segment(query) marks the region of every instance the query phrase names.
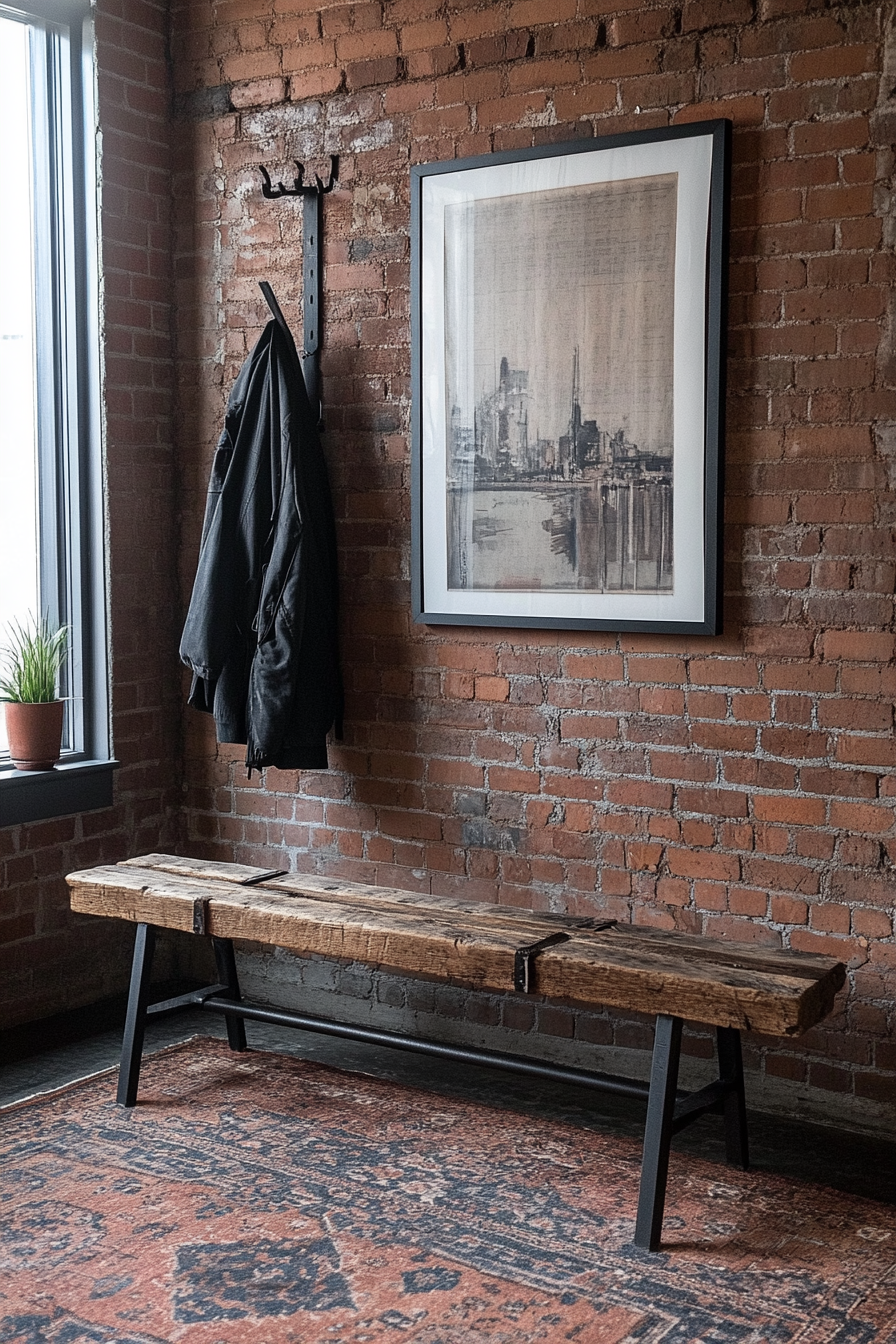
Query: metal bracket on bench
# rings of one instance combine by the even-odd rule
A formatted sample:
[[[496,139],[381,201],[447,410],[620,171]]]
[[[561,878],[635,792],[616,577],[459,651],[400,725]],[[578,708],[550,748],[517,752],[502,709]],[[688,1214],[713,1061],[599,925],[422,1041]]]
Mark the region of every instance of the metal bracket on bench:
[[[569,941],[570,934],[563,932],[557,932],[516,950],[514,958],[513,986],[515,990],[524,993],[532,992],[532,962],[539,952],[553,945]]]
[[[199,935],[208,935],[208,915],[209,897],[200,896],[193,899],[192,933]],[[235,885],[250,886],[256,886],[273,879],[287,875],[289,870],[267,870],[244,879]]]
[[[516,950],[514,957],[513,988],[518,992],[533,993],[532,966],[535,957],[543,950],[551,946],[567,941],[571,938],[571,933],[556,932]],[[552,916],[572,929],[586,931],[601,930],[615,925],[616,920],[606,920],[600,921],[592,917],[563,916]]]

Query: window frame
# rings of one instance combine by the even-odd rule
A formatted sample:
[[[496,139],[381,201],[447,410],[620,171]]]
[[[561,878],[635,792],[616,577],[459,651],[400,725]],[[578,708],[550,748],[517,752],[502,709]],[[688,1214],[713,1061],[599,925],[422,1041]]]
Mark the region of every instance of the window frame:
[[[61,691],[67,698],[65,741],[60,764],[50,772],[17,772],[5,754],[0,759],[0,827],[112,805],[112,773],[117,764],[111,757],[110,698],[107,649],[99,302],[99,245],[96,158],[97,131],[94,38],[90,6],[82,0],[34,0],[25,7],[0,4],[0,17],[30,24],[46,34],[46,41],[32,47],[35,143],[43,136],[49,152],[35,155],[35,293],[37,361],[37,417],[41,607],[51,620],[71,624],[73,635]]]

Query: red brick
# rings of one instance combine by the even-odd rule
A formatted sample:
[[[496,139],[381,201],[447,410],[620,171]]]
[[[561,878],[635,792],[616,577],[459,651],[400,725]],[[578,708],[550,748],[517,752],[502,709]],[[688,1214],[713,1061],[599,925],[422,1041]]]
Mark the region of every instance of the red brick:
[[[762,95],[742,95],[738,96],[694,102],[677,110],[673,118],[674,124],[683,124],[721,117],[730,118],[736,127],[757,126],[762,123],[765,113],[765,103]]]
[[[233,106],[240,109],[270,105],[284,101],[286,94],[286,81],[282,78],[270,78],[268,79],[259,79],[241,84],[236,84],[231,88],[230,97]]]
[[[866,457],[871,455],[872,447],[869,429],[865,426],[797,426],[785,428],[785,457],[819,459],[841,459],[845,457]]]
[[[611,84],[599,82],[579,84],[575,87],[559,88],[552,94],[556,116],[564,121],[572,121],[592,115],[610,112],[615,109],[617,98],[616,87]]]
[[[727,910],[728,901],[727,888],[724,884],[708,882],[694,882],[694,905],[697,910],[719,912]]]
[[[810,81],[853,77],[873,68],[874,55],[872,47],[839,45],[832,47],[796,53],[790,59],[790,74],[793,79],[799,81]]]
[[[732,687],[751,687],[758,684],[758,669],[754,660],[713,659],[691,659],[688,668],[688,679],[692,685],[720,685]]]
[[[820,665],[794,664],[767,664],[764,669],[763,680],[766,688],[783,690],[831,692],[836,689],[837,674],[835,669]]]
[[[472,700],[475,696],[476,679],[470,672],[445,672],[443,684],[445,697],[467,700]]]
[[[684,843],[689,846],[711,846],[715,844],[717,836],[714,827],[709,823],[692,819],[687,819],[682,823],[681,832]]]
[[[291,75],[289,82],[289,96],[291,101],[298,102],[321,97],[338,91],[342,85],[343,73],[341,69],[334,67],[308,71],[304,73]]]
[[[343,63],[394,56],[398,45],[395,32],[387,30],[345,34],[338,36],[335,43],[337,59]]]
[[[713,816],[734,817],[746,817],[748,812],[746,795],[735,790],[711,789],[693,789],[681,787],[678,791],[678,802],[682,811],[700,813]]]
[[[826,805],[823,799],[794,797],[786,795],[756,795],[753,799],[754,814],[758,819],[786,824],[807,825],[823,825],[826,819]]]
[[[604,681],[613,681],[621,679],[624,674],[624,664],[621,656],[614,654],[600,655],[602,654],[586,655],[567,654],[563,660],[563,666],[566,676],[573,678],[594,679]]]
[[[510,6],[507,18],[508,28],[524,28],[530,25],[553,24],[576,18],[577,0],[516,0]]]
[[[853,1083],[856,1096],[878,1102],[891,1107],[896,1099],[896,1082],[890,1073],[885,1074],[857,1071],[853,1075]]]
[[[484,786],[484,771],[482,767],[465,761],[453,760],[429,759],[427,766],[427,776],[432,782],[478,789]]]
[[[626,858],[629,867],[635,870],[642,870],[650,872],[657,872],[663,853],[663,846],[655,843],[650,844],[644,843],[634,843],[626,845]]]
[[[770,907],[771,919],[777,923],[800,925],[806,924],[808,919],[808,907],[806,902],[786,896],[775,895],[771,898]]]
[[[697,781],[709,781],[715,778],[716,772],[715,762],[709,756],[699,756],[693,753],[660,751],[655,749],[651,754],[651,770],[654,776],[661,779],[667,779]]]
[[[411,23],[402,27],[400,31],[401,50],[405,52],[420,50],[445,44],[448,39],[448,29],[444,19],[429,19],[416,23]]]
[[[838,934],[850,934],[850,910],[848,906],[832,903],[810,905],[810,926],[814,931]]]
[[[742,752],[754,752],[756,745],[756,730],[752,728],[726,725],[695,723],[691,730],[691,739],[695,747],[707,750]]]
[[[486,673],[493,673],[497,664],[497,656],[494,649],[484,644],[473,644],[456,646],[444,645],[438,649],[439,662],[447,667]]]
[[[706,921],[706,933],[709,937],[757,944],[772,947],[780,947],[780,936],[776,931],[759,924],[747,921],[740,917],[723,915],[708,917]]]
[[[787,758],[808,760],[826,757],[828,739],[826,734],[790,728],[765,727],[761,733],[761,742],[764,751],[773,756],[782,756]]]
[[[647,713],[653,714],[681,716],[684,710],[684,694],[679,691],[673,691],[660,688],[645,688],[639,692],[639,705]]]
[[[547,103],[546,95],[542,93],[531,93],[504,97],[479,103],[476,110],[478,124],[485,129],[513,125],[525,118],[536,117],[546,111]]]
[[[807,1070],[807,1064],[802,1058],[791,1055],[772,1054],[768,1053],[764,1061],[764,1070],[767,1075],[774,1077],[781,1077],[797,1082],[804,1082]]]
[[[687,704],[689,718],[725,719],[727,711],[727,697],[723,694],[690,690],[687,694]]]
[[[366,61],[360,61],[348,66],[345,71],[345,84],[350,91],[378,85],[390,84],[396,79],[398,68],[397,57],[382,57]]]
[[[873,773],[866,771],[852,771],[845,769],[833,769],[825,767],[803,767],[800,772],[800,778],[803,789],[808,792],[820,794],[829,794],[836,797],[849,797],[872,798],[877,797],[877,778]]]
[[[769,696],[758,694],[741,694],[732,696],[732,714],[737,720],[761,723],[767,722],[771,716],[771,702]]]
[[[835,755],[836,761],[851,764],[891,767],[896,765],[896,743],[889,737],[872,737],[842,736],[837,741]]]
[[[564,714],[561,723],[561,733],[564,740],[596,739],[617,738],[619,730],[618,720],[612,717],[592,715],[576,715]]]
[[[823,638],[824,658],[830,661],[841,659],[849,661],[872,662],[890,662],[894,655],[894,639],[892,635],[880,632],[847,631],[827,630]]]
[[[679,876],[720,881],[737,881],[740,876],[740,862],[736,857],[708,851],[695,852],[690,850],[679,850],[669,846],[666,851],[666,861],[670,872]]]
[[[729,893],[728,908],[732,914],[752,918],[765,919],[769,905],[769,899],[766,893],[751,889],[735,888]]]
[[[627,672],[629,681],[634,682],[664,683],[676,685],[682,684],[685,679],[685,665],[682,660],[674,658],[650,657],[641,658],[629,656],[627,660]]]
[[[870,834],[880,834],[893,828],[894,816],[892,807],[850,803],[835,800],[830,803],[830,824],[845,830]]]
[[[799,864],[773,860],[752,856],[743,860],[744,874],[745,878],[754,884],[775,891],[794,892],[807,895],[816,895],[819,889],[819,876],[817,871]]]
[[[540,776],[538,772],[515,769],[492,765],[488,771],[489,789],[494,791],[530,793],[537,792],[540,784]]]
[[[794,930],[790,937],[790,946],[796,950],[834,958],[847,963],[857,950],[853,939],[814,934],[803,930]]]
[[[405,838],[435,840],[441,839],[441,823],[439,818],[428,814],[416,812],[390,812],[385,810],[380,812],[380,827],[386,835]]]
[[[750,0],[687,0],[682,12],[681,22],[683,31],[696,30],[702,32],[714,26],[749,24],[753,16],[753,6]]]
[[[617,779],[608,781],[606,788],[607,802],[624,807],[647,808],[658,811],[668,810],[672,803],[672,787],[651,781]]]
[[[893,934],[893,915],[884,911],[860,908],[852,911],[852,932],[857,936],[874,939],[881,938],[890,938]]]
[[[475,695],[478,700],[502,702],[508,700],[510,693],[510,684],[507,678],[492,676],[478,676],[475,680]]]

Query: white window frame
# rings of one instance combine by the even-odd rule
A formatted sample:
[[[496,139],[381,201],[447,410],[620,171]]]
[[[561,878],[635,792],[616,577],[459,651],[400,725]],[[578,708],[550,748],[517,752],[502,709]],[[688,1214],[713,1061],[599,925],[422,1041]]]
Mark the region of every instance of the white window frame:
[[[113,799],[106,621],[101,430],[96,151],[97,131],[93,29],[89,5],[82,0],[33,0],[21,8],[0,4],[0,17],[32,25],[32,81],[33,85],[37,389],[38,490],[40,607],[50,620],[71,626],[71,651],[61,680],[67,707],[62,760],[53,772],[16,772],[6,755],[0,759],[0,827],[110,805]]]

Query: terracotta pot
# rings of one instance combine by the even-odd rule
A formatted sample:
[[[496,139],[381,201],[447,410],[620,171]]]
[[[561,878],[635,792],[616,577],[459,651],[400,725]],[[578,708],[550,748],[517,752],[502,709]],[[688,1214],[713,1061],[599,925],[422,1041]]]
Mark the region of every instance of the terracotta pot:
[[[51,770],[60,757],[64,709],[64,700],[42,703],[6,702],[4,708],[11,759],[17,769],[27,771]]]

